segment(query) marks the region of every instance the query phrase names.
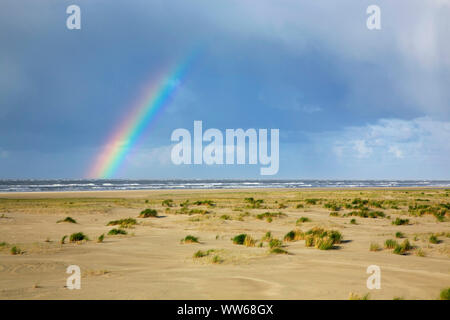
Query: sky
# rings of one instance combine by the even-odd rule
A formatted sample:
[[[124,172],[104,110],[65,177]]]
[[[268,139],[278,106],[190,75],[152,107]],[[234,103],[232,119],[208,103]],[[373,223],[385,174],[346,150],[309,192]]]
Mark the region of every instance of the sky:
[[[84,179],[109,138],[132,110],[134,102],[148,80],[155,78],[168,66],[178,64],[196,48],[200,51],[171,97],[145,129],[111,178],[150,179],[210,179],[233,178],[258,179],[265,178],[288,179],[450,179],[450,6],[450,0],[359,1],[241,0],[20,0],[3,0],[0,15],[0,179]],[[204,129],[273,128],[280,130],[279,172],[273,176],[260,176],[260,165],[174,165],[171,160],[171,133],[178,128],[185,128],[193,132],[194,120],[202,120]],[[74,3],[81,8],[81,30],[68,30],[66,8]],[[368,30],[366,8],[373,3],[381,8],[381,30]]]

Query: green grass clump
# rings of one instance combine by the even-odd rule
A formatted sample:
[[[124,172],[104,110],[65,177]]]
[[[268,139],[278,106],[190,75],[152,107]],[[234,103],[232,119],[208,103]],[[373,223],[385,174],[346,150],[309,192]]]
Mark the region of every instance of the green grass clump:
[[[437,244],[441,242],[440,241],[437,237],[436,235],[431,235],[429,238],[429,242],[433,244]]]
[[[15,246],[14,246],[10,249],[10,253],[13,255],[18,255],[23,253],[21,249]]]
[[[68,216],[69,217],[64,218],[66,219],[58,220],[57,223],[62,223],[64,222],[68,223],[72,223],[76,224],[77,223],[76,220]]]
[[[212,206],[210,207],[217,205],[211,200],[199,200],[194,202],[194,205],[203,205]]]
[[[381,249],[379,245],[380,244],[375,243],[371,243],[370,246],[370,251],[380,251]]]
[[[403,255],[407,253],[412,247],[407,239],[405,239],[403,243],[401,245],[397,244],[394,249],[393,253],[396,254]]]
[[[127,233],[128,232],[122,229],[113,228],[115,229],[111,229],[108,233],[108,235],[126,235]]]
[[[302,223],[308,222],[312,222],[311,221],[309,218],[305,217],[302,217],[296,220],[296,224],[298,225]]]
[[[171,207],[175,206],[174,205],[174,203],[172,199],[167,199],[162,201],[162,206]]]
[[[212,259],[212,263],[217,264],[219,264],[223,262],[223,258],[222,260],[219,255],[215,255]]]
[[[305,247],[311,247],[315,246],[317,249],[324,250],[328,250],[333,248],[335,244],[340,244],[343,238],[342,234],[338,231],[334,230],[326,230],[319,227],[315,227],[306,232],[301,234],[301,238],[305,239]]]
[[[333,211],[340,211],[342,207],[339,205],[333,202],[327,202],[329,203],[325,203],[324,206],[325,208],[330,209]]]
[[[104,240],[104,234],[103,234],[99,236],[97,240],[98,243],[102,243]]]
[[[298,208],[296,209],[304,208],[304,205],[302,204],[297,204],[296,208]]]
[[[142,211],[141,212],[139,216],[140,218],[157,217],[158,215],[157,211],[154,209],[146,209]]]
[[[247,234],[240,234],[238,235],[233,238],[232,237],[232,242],[235,244],[239,245],[243,245],[245,240],[247,236]]]
[[[283,237],[284,241],[294,241],[303,240],[304,238],[304,233],[300,230],[293,230],[289,232]]]
[[[398,245],[397,241],[396,241],[392,239],[389,239],[385,241],[384,247],[388,249],[393,249]]]
[[[208,256],[212,253],[216,251],[217,250],[211,249],[210,249],[206,251],[198,250],[198,251],[194,253],[193,258],[200,258]],[[213,259],[214,261],[214,258]]]
[[[395,237],[398,238],[404,238],[405,237],[403,233],[401,232],[396,232]]]
[[[314,199],[305,199],[305,203],[309,205],[316,205],[320,200],[321,199],[317,199],[313,198]]]
[[[440,296],[440,300],[450,300],[450,288],[446,288],[442,290],[441,289]]]
[[[270,252],[272,254],[287,254],[289,253],[285,250],[281,248],[277,247],[270,249],[269,253]]]
[[[75,233],[71,234],[69,238],[70,242],[76,242],[85,240],[89,240],[87,236],[81,232],[77,232],[79,233]]]
[[[356,222],[356,218],[355,220],[354,218],[350,220],[350,224],[356,225],[357,223]]]
[[[134,225],[138,223],[137,222],[135,219],[131,218],[125,218],[127,219],[122,219],[110,221],[107,225],[107,226],[111,226],[118,225],[122,228],[130,228]]]
[[[366,207],[359,208],[359,211],[352,211],[348,213],[343,215],[344,216],[358,216],[364,218],[377,218],[379,217],[384,218],[385,216],[384,212],[380,211],[372,211],[367,208],[367,207]]]
[[[267,233],[263,236],[261,241],[270,241],[272,239],[272,235],[270,231],[269,232],[265,232]]]
[[[196,258],[200,258],[208,255],[207,253],[201,250],[198,250],[198,251],[194,253],[193,257]]]
[[[281,212],[264,212],[266,213],[258,214],[256,217],[256,218],[261,220],[265,218],[268,219],[278,218],[279,217],[285,216],[287,215]]]
[[[260,208],[261,206],[264,202],[264,200],[260,199],[255,200],[253,197],[249,197],[244,199],[245,202],[249,203],[248,207],[253,208]]]
[[[397,218],[393,221],[392,220],[392,224],[395,225],[407,225],[409,223],[409,219],[405,219]]]
[[[282,241],[278,239],[274,238],[272,238],[269,242],[269,246],[271,249],[274,248],[281,247],[282,245]]]
[[[334,240],[330,237],[322,237],[324,238],[319,238],[315,239],[315,246],[317,249],[324,250],[328,250],[332,249],[334,244]]]
[[[61,238],[60,243],[61,244],[65,244],[65,241],[67,237],[67,235],[65,235]]]
[[[287,233],[284,237],[284,241],[294,241],[295,235],[295,231],[291,231]]]
[[[231,220],[231,216],[227,215],[223,215],[219,217],[221,218],[219,219],[226,220]]]
[[[199,243],[199,241],[197,237],[191,235],[187,235],[184,239],[181,240],[181,243]]]
[[[340,214],[336,211],[332,211],[332,213],[331,211],[329,215],[334,217],[338,217],[339,215]]]

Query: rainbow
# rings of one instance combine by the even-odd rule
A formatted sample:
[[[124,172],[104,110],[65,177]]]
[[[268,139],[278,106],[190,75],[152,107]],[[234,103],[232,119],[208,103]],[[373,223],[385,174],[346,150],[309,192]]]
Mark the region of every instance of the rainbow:
[[[156,117],[157,115],[170,100],[183,78],[195,55],[195,52],[184,59],[174,67],[169,68],[158,77],[151,77],[151,81],[144,86],[143,92],[135,104],[131,106],[131,111],[129,114],[112,133],[103,146],[100,153],[96,157],[94,163],[88,171],[87,178],[100,179],[105,179],[113,177],[128,153],[145,130]]]

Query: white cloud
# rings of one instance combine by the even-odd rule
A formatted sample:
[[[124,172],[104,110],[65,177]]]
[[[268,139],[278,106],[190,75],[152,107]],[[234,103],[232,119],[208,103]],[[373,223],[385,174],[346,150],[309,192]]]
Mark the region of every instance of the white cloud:
[[[381,165],[383,161],[400,160],[406,158],[409,160],[418,161],[430,160],[443,162],[448,161],[450,154],[450,122],[440,121],[434,120],[428,117],[423,117],[410,120],[388,119],[382,119],[373,124],[357,127],[348,127],[339,132],[327,133],[321,136],[322,144],[326,145],[330,145],[335,155],[341,158],[368,158],[378,161]]]
[[[352,141],[353,145],[353,149],[357,152],[356,156],[359,158],[365,158],[369,156],[373,151],[373,149],[372,148],[367,146],[365,140],[354,140],[356,141]]]

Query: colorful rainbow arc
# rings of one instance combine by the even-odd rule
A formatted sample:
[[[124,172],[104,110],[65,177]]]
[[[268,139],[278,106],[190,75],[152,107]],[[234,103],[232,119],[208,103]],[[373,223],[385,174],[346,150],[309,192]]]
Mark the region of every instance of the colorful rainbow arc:
[[[130,150],[136,143],[144,131],[156,116],[160,110],[164,107],[173,95],[187,71],[196,54],[195,51],[168,72],[163,73],[156,81],[151,81],[145,88],[144,93],[138,101],[132,108],[132,111],[112,134],[107,141],[101,151],[97,156],[93,166],[90,169],[87,175],[88,178],[101,179],[111,178],[116,172]]]

